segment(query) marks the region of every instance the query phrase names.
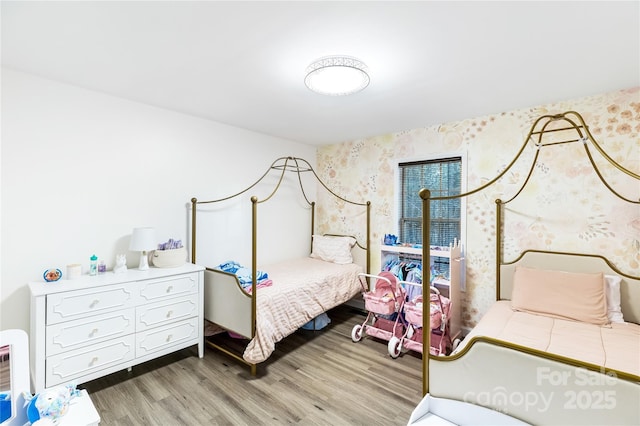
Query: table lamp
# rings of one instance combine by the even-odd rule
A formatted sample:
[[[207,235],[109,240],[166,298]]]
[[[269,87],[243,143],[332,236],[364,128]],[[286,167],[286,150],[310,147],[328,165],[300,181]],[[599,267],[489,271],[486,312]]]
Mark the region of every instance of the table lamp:
[[[148,259],[148,254],[147,252],[156,248],[156,242],[155,229],[151,227],[143,227],[139,228],[134,228],[131,238],[129,250],[134,251],[141,251],[138,270],[149,270]]]

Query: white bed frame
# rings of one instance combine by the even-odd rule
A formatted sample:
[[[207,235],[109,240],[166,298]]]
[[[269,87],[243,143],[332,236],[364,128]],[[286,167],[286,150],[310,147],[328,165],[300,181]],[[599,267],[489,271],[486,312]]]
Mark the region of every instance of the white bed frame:
[[[301,191],[310,207],[311,216],[309,234],[314,235],[315,211],[315,202],[308,201],[299,173],[310,172],[316,177],[317,182],[335,197],[343,202],[362,207],[366,212],[366,222],[365,241],[361,242],[354,236],[356,243],[353,252],[354,263],[361,265],[368,274],[370,267],[370,202],[356,202],[348,200],[334,193],[322,182],[311,166],[306,160],[294,157],[283,157],[275,160],[265,174],[256,182],[237,194],[217,200],[202,201],[192,198],[191,207],[192,218],[191,222],[192,264],[203,264],[196,259],[197,219],[198,205],[224,201],[239,196],[255,186],[272,170],[280,171],[280,175],[275,188],[269,197],[263,200],[251,196],[252,210],[252,245],[251,264],[253,280],[251,294],[246,294],[235,275],[205,266],[204,279],[204,315],[205,319],[223,328],[251,339],[255,336],[256,312],[257,307],[256,296],[259,291],[256,280],[258,268],[257,261],[257,210],[259,204],[270,199],[278,190],[286,172],[297,173]],[[241,362],[250,366],[252,377],[257,374],[257,365],[244,360],[243,356],[229,348],[206,340],[207,345],[223,352]],[[336,236],[345,235],[330,234]]]
[[[252,297],[244,291],[235,274],[211,268],[206,268],[204,275],[205,288],[204,303],[204,318],[209,321],[243,336],[252,336]],[[365,247],[358,245],[353,249],[354,263],[361,265],[365,270]]]
[[[206,268],[204,275],[204,318],[222,328],[250,339],[254,339],[256,332],[255,322],[257,317],[257,309],[256,298],[243,290],[236,275],[234,274],[211,268]],[[239,354],[222,345],[209,341],[205,341],[209,346],[222,351],[229,355],[250,366],[252,375],[256,375],[256,364],[248,362]],[[355,246],[354,251],[365,251],[359,246]],[[258,289],[251,294],[259,294],[262,289]],[[299,285],[305,285],[302,280]],[[349,301],[344,299],[343,303]],[[360,264],[354,259],[355,263]]]
[[[479,405],[502,412],[531,424],[640,424],[640,377],[628,373],[602,368],[598,366],[485,337],[475,337],[457,354],[450,357],[430,358],[429,363],[429,394],[434,397],[451,399]],[[621,276],[622,311],[626,321],[640,323],[640,279],[628,276],[611,267],[607,260],[600,256],[538,251],[527,251],[518,260],[501,266],[501,295],[510,295],[513,273],[517,265],[531,267],[579,272],[602,272]]]
[[[621,424],[640,425],[640,377],[630,373],[604,369],[599,366],[486,337],[474,337],[455,355],[447,357],[423,357],[423,401],[414,411],[410,424],[422,424],[416,419],[423,418],[430,399],[435,398],[454,403],[456,413],[441,413],[442,418],[463,418],[464,405],[479,405],[531,424]],[[548,145],[577,142],[583,144],[592,165],[606,187],[619,198],[626,202],[640,204],[638,200],[627,199],[616,192],[604,179],[593,160],[587,144],[591,142],[599,153],[620,171],[639,181],[640,176],[624,168],[609,157],[596,142],[579,114],[570,110],[563,114],[541,116],[533,125],[525,143],[512,162],[496,177],[481,187],[456,197],[465,197],[487,188],[503,176],[516,161],[529,141],[535,137],[538,150],[526,180],[516,195],[506,202],[496,199],[496,300],[510,299],[515,268],[519,266],[575,272],[602,272],[621,276],[621,306],[625,321],[640,324],[640,279],[618,271],[606,258],[598,255],[529,250],[513,261],[507,262],[502,261],[502,220],[503,206],[518,196],[530,178],[540,148]],[[423,240],[428,242],[430,201],[444,198],[432,198],[427,188],[419,192],[423,200]],[[573,139],[557,141],[557,130],[572,132]],[[554,120],[566,124],[565,129],[549,126]],[[546,143],[543,137],[552,133],[556,139]],[[425,315],[423,328],[429,329],[429,316]],[[474,419],[466,417],[467,424],[475,424]],[[429,251],[422,254],[428,263]]]

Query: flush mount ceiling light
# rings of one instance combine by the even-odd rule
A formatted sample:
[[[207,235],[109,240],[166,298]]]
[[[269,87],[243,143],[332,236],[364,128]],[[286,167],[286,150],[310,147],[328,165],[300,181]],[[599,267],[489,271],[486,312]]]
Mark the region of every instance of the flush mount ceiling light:
[[[347,95],[359,92],[368,86],[370,79],[368,74],[366,65],[361,61],[355,58],[346,56],[331,56],[321,58],[310,64],[306,71],[305,84],[311,90],[317,93],[336,96]]]

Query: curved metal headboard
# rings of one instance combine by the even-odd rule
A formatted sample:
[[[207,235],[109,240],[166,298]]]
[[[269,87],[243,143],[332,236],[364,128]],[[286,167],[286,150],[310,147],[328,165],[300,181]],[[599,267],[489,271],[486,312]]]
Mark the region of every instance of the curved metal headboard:
[[[246,188],[232,195],[213,200],[199,201],[195,197],[191,199],[191,220],[192,224],[191,235],[191,261],[196,264],[197,212],[197,205],[217,203],[235,198],[249,191],[257,185],[274,170],[280,171],[278,180],[274,188],[265,198],[251,197],[252,207],[252,259],[256,259],[257,227],[257,205],[268,201],[275,195],[284,179],[285,173],[290,172],[296,173],[300,189],[306,202],[311,208],[311,231],[312,235],[315,228],[315,202],[309,200],[302,181],[302,173],[311,172],[319,183],[333,196],[346,203],[366,207],[366,235],[364,245],[357,240],[357,245],[366,251],[366,269],[369,274],[371,260],[370,255],[370,201],[360,202],[349,200],[335,193],[323,182],[309,162],[301,158],[289,156],[277,158],[257,180]],[[255,268],[252,275],[256,276]]]

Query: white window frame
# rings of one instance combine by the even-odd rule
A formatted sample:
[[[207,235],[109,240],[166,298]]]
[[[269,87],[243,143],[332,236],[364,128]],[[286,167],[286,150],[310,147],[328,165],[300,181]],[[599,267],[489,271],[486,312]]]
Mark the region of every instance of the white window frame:
[[[394,175],[395,188],[394,193],[394,227],[396,235],[400,236],[399,222],[401,209],[400,196],[399,196],[402,186],[400,180],[400,164],[412,162],[433,161],[444,160],[457,157],[461,159],[461,193],[467,192],[467,152],[450,152],[448,153],[442,153],[426,156],[397,159],[395,166]],[[462,197],[460,207],[461,214],[460,223],[460,235],[461,255],[464,259],[464,253],[466,245],[467,229],[467,197]],[[465,292],[466,284],[466,273],[461,274],[460,290]],[[461,261],[461,265],[464,273],[463,261]]]

